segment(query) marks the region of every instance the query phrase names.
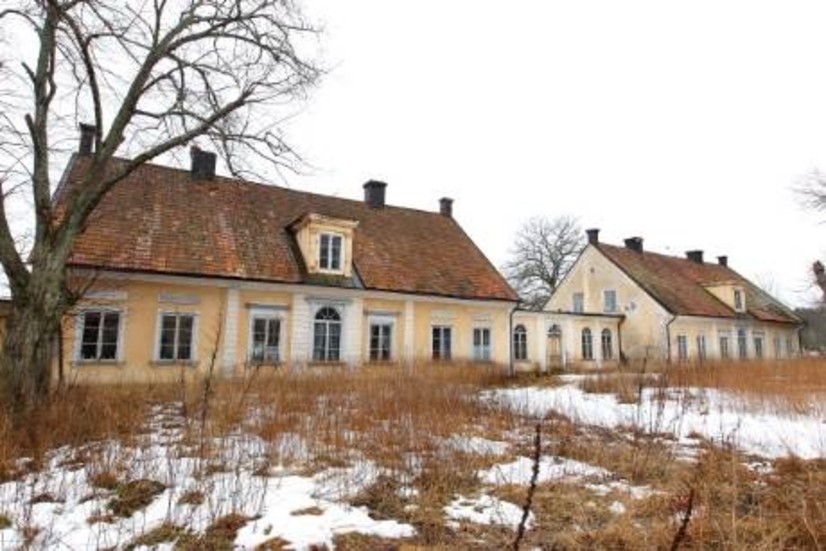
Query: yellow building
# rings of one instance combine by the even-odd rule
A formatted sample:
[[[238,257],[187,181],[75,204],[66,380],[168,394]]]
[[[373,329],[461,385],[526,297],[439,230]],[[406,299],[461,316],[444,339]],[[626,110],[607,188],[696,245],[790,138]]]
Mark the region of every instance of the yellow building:
[[[214,370],[231,375],[257,365],[272,365],[292,369],[321,366],[461,360],[507,364],[510,357],[509,327],[517,296],[454,219],[451,199],[441,199],[438,213],[386,205],[386,184],[373,181],[364,184],[364,201],[349,200],[215,176],[215,155],[195,149],[191,171],[145,164],[116,185],[99,206],[72,251],[70,270],[73,286],[87,288],[82,301],[64,323],[59,361],[55,367],[68,380],[153,380]],[[59,203],[71,194],[87,166],[89,156],[75,155],[54,198]]]
[[[794,357],[799,354],[799,332],[802,322],[788,308],[729,267],[727,257],[719,257],[716,263],[705,262],[702,250],[690,251],[682,258],[645,251],[640,237],[626,239],[624,248],[599,242],[599,229],[588,230],[588,244],[570,271],[547,303],[544,311],[562,315],[611,314],[623,316],[617,327],[617,339],[621,344],[622,357],[630,359],[648,358],[681,361],[712,359],[749,359]],[[570,355],[581,360],[590,355],[590,361],[597,361],[602,348],[595,345],[589,348],[587,341],[598,341],[592,328],[572,327]]]

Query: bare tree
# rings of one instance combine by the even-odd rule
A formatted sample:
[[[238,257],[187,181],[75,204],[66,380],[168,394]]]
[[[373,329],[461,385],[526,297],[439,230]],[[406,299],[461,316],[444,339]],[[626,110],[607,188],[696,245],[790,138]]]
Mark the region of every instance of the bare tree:
[[[826,175],[819,171],[813,171],[796,186],[794,190],[803,205],[811,210],[821,212],[826,211]],[[821,302],[826,305],[826,271],[822,262],[818,260],[812,264],[812,274],[814,283],[821,289],[823,295]]]
[[[502,267],[507,278],[528,308],[541,309],[575,261],[584,246],[584,237],[577,220],[569,216],[562,216],[555,218],[535,217],[528,220],[517,233],[510,260]]]
[[[69,287],[66,267],[73,245],[93,211],[113,186],[141,165],[197,138],[212,144],[234,175],[250,172],[256,156],[272,163],[284,163],[291,153],[278,130],[277,114],[316,81],[320,73],[310,58],[316,30],[306,23],[293,0],[149,0],[140,3],[121,0],[5,0],[0,10],[0,38],[6,38],[0,77],[0,141],[3,187],[0,191],[0,258],[13,299],[5,340],[2,377],[9,404],[32,404],[49,391],[52,350],[63,317],[79,297]],[[65,133],[82,122],[91,122],[93,147],[85,176],[61,199],[59,210],[52,200],[56,170],[53,162],[65,148]],[[29,199],[34,231],[28,256],[18,244],[8,208],[10,190],[24,191]],[[31,52],[20,46],[20,39],[32,42]],[[116,154],[125,160],[113,163]]]

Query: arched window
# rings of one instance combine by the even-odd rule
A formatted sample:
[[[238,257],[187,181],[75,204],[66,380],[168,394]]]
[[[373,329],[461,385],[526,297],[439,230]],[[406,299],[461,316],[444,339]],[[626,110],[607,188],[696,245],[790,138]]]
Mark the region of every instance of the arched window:
[[[601,342],[602,360],[613,360],[613,353],[612,334],[610,329],[606,328],[601,331]]]
[[[591,330],[588,328],[582,329],[582,360],[593,360],[593,338]]]
[[[520,324],[515,327],[513,337],[514,359],[518,361],[524,361],[528,359],[527,348],[527,331],[524,325]]]
[[[315,316],[313,358],[314,361],[340,361],[341,355],[340,351],[341,345],[341,318],[338,312],[332,307],[324,307],[319,310]]]

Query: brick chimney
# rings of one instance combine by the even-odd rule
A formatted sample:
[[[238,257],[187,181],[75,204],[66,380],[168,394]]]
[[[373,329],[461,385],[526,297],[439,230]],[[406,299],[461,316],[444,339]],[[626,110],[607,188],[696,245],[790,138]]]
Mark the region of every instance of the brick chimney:
[[[363,185],[364,191],[364,200],[367,205],[373,208],[383,208],[385,205],[385,197],[387,184],[383,182],[375,180],[370,180]]]
[[[86,156],[91,155],[94,151],[95,138],[97,130],[97,126],[90,124],[83,123],[79,124],[80,136],[78,154]]]
[[[214,179],[217,156],[214,152],[205,151],[196,145],[190,147],[191,165],[191,176],[195,179],[204,179],[209,180]]]
[[[644,252],[643,245],[643,237],[632,237],[624,240],[625,247],[630,250],[640,253]]]
[[[600,229],[596,228],[586,229],[587,240],[589,244],[595,245],[599,243],[599,237]]]
[[[444,216],[452,218],[452,211],[453,199],[444,197],[439,200],[440,206],[440,213]]]
[[[691,261],[699,264],[703,264],[703,250],[692,250],[686,252],[686,258]]]
[[[727,267],[728,265],[728,257],[724,255],[717,257],[718,263],[720,266]]]

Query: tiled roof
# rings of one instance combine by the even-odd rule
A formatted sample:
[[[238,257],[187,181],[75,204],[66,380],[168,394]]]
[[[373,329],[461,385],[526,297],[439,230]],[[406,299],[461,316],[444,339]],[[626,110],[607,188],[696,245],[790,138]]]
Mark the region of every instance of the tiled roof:
[[[798,319],[783,305],[729,267],[714,263],[700,263],[684,258],[649,252],[637,252],[628,248],[599,243],[595,246],[607,257],[671,313],[680,315],[728,318],[743,318],[744,314],[736,312],[712,294],[706,287],[711,285],[732,283],[740,286],[745,290],[747,311],[744,316],[763,321],[786,323],[799,323]]]
[[[515,293],[453,218],[436,213],[396,207],[372,208],[361,202],[221,177],[210,180],[194,180],[187,171],[147,163],[117,184],[97,207],[73,249],[70,265],[124,270],[234,278],[262,281],[353,286],[349,282],[333,281],[320,282],[309,278],[297,254],[289,224],[309,212],[360,222],[354,236],[354,263],[360,285],[370,289],[475,299],[516,300]],[[57,203],[84,176],[88,160],[80,155],[73,162],[56,197]]]

